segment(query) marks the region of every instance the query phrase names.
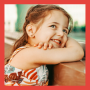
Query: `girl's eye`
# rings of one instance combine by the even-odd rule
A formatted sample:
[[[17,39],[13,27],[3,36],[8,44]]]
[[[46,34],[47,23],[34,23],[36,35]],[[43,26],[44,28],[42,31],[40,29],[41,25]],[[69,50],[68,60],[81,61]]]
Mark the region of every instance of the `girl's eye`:
[[[63,29],[63,32],[67,33],[67,30]]]
[[[49,26],[55,29],[57,27],[54,25]]]

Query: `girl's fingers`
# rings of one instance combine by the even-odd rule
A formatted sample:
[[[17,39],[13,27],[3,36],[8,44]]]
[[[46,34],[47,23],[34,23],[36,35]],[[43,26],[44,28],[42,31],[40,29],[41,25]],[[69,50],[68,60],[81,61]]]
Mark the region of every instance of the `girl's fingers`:
[[[34,44],[34,47],[38,46],[38,44]]]
[[[63,48],[65,44],[64,42],[61,46],[61,48]]]
[[[64,37],[62,41],[61,48],[65,48],[64,47],[67,41],[67,35],[64,35]]]
[[[43,48],[41,47],[45,44],[42,42],[41,41],[38,45],[39,50],[41,48]]]
[[[48,43],[44,43],[44,50],[46,50],[48,46]]]
[[[49,49],[50,49],[54,46],[52,44],[49,44]]]
[[[34,48],[35,47],[37,46],[40,50],[43,46],[45,51],[48,47],[50,49],[54,46],[51,44],[49,44],[45,42],[46,43],[41,42],[37,44],[34,44]]]
[[[66,41],[66,40],[62,42],[61,47],[62,48],[64,48]]]

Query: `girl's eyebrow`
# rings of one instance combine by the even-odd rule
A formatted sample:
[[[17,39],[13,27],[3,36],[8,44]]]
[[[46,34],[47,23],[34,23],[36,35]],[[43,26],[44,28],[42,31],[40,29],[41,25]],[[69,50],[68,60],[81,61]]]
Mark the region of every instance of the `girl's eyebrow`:
[[[53,22],[52,23],[60,25],[59,24],[58,22]]]

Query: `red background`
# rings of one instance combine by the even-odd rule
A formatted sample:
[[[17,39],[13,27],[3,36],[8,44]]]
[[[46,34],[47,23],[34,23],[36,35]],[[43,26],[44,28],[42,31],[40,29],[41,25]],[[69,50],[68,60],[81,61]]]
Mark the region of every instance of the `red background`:
[[[90,45],[89,40],[90,36],[89,38],[90,34],[89,36],[90,31],[89,28],[90,24],[89,26],[90,22],[89,23],[90,19],[89,17],[90,15],[89,11],[90,13],[90,7],[89,0],[82,0],[84,1],[80,0],[66,0],[68,1],[62,0],[35,0],[37,1],[33,0],[21,0],[23,1],[19,0],[13,0],[15,1],[11,0],[0,0],[0,31],[1,29],[0,34],[0,90],[11,90],[15,89],[17,90],[21,89],[19,90],[34,89],[44,90],[48,89],[50,90],[50,89],[54,90],[58,89],[65,90],[69,89],[67,90],[90,90],[90,75],[89,71],[90,73],[89,69],[90,67],[89,63],[90,65],[90,59],[89,61],[90,57],[89,53],[90,49],[89,47]],[[30,86],[32,87],[26,86],[18,86],[20,87],[16,86],[12,87],[14,86],[4,86],[4,4],[86,4],[86,85],[84,86],[43,86],[45,87],[41,86]]]

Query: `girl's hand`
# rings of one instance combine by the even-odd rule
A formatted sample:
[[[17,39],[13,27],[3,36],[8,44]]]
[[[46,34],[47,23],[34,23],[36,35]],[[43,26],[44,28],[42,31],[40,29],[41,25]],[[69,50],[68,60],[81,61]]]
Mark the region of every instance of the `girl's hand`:
[[[51,44],[44,42],[46,43],[41,42],[37,44],[34,44],[34,48],[35,47],[37,46],[40,50],[43,46],[44,48],[42,49],[47,50],[48,47],[50,49],[54,46],[50,43]]]
[[[67,38],[68,38],[67,35],[64,34],[64,36],[62,40],[61,48],[64,48],[66,46]]]
[[[53,48],[53,44],[47,42],[43,43],[45,42],[39,42],[41,43],[34,44],[34,47],[38,47],[38,49],[41,49],[43,46],[44,48],[42,49],[46,50],[47,50],[48,47],[49,49]],[[64,35],[64,38],[62,40],[61,48],[64,48],[66,44],[67,40],[67,35]]]

